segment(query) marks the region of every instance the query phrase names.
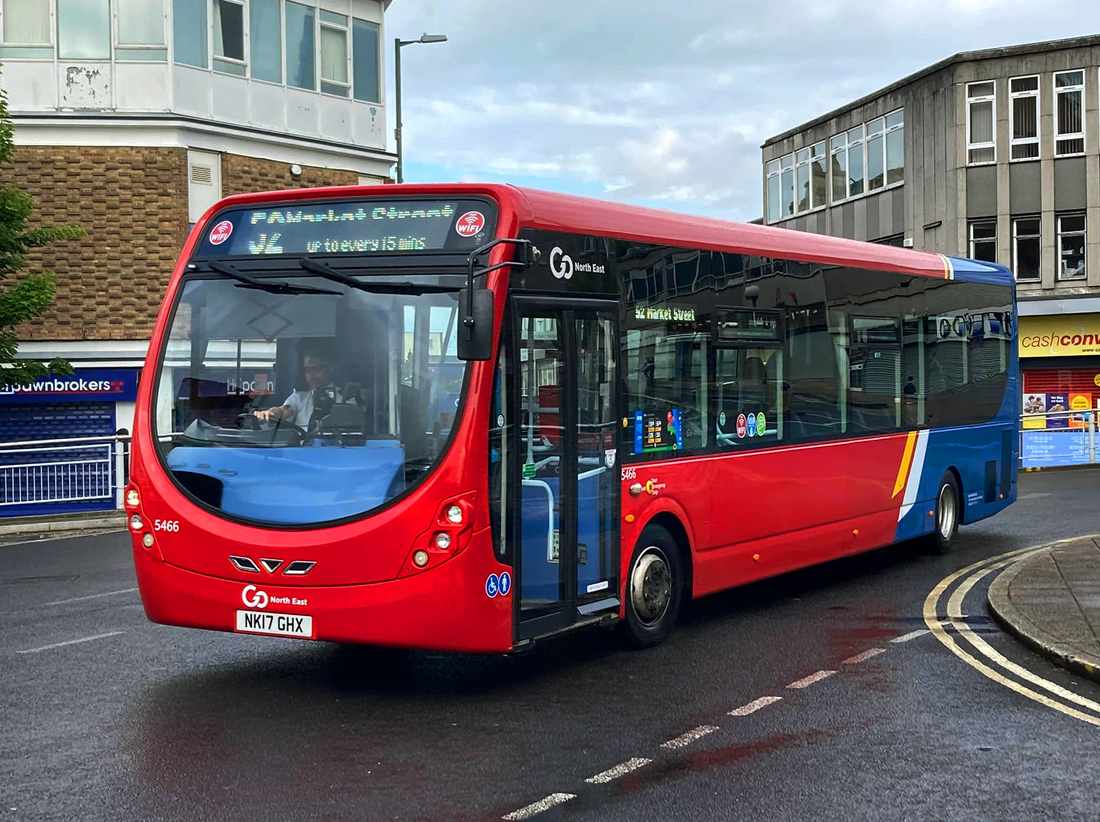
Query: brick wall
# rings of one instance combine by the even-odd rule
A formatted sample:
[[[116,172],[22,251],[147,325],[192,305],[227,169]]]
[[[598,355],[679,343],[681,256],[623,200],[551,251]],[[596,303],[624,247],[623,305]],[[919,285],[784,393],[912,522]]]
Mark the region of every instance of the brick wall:
[[[16,147],[12,164],[0,169],[0,182],[12,182],[33,196],[36,206],[31,225],[57,224],[80,225],[89,236],[38,250],[30,256],[28,270],[48,268],[56,272],[58,286],[54,306],[47,314],[17,330],[21,340],[141,340],[149,337],[169,279],[186,238],[188,222],[187,153],[185,149],[112,147]],[[290,177],[289,164],[223,153],[222,158],[222,195],[304,187],[358,184],[358,172],[304,167],[299,178]]]
[[[302,174],[296,178],[290,175],[290,164],[231,154],[222,154],[222,182],[223,196],[244,193],[339,185],[357,185],[359,181],[359,172],[302,166]]]
[[[0,179],[15,184],[34,197],[35,209],[31,225],[62,224],[82,226],[89,236],[37,250],[29,259],[28,270],[51,268],[57,273],[57,293],[52,311],[19,329],[21,340],[133,340],[147,338],[187,229],[186,151],[181,149],[112,147],[16,147],[11,165],[0,169]]]

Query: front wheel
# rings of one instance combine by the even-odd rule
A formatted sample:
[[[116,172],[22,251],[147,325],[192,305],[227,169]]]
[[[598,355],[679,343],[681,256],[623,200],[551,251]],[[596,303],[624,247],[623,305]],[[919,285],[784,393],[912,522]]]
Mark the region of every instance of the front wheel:
[[[649,525],[643,531],[634,549],[625,585],[626,609],[625,628],[629,641],[637,647],[649,647],[659,644],[669,635],[677,618],[683,592],[683,574],[679,546],[666,529],[658,525]]]
[[[953,473],[949,471],[941,479],[936,495],[934,514],[935,523],[933,533],[931,537],[931,545],[938,552],[944,554],[951,551],[954,539],[957,534],[961,510],[960,501],[961,497],[958,483]]]

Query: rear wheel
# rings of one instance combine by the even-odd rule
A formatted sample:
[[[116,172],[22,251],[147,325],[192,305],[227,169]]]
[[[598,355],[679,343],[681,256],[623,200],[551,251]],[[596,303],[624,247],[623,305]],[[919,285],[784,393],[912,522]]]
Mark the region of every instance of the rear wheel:
[[[676,621],[683,594],[683,574],[679,546],[669,532],[659,525],[650,525],[645,528],[634,549],[625,585],[626,609],[625,629],[629,640],[637,647],[649,647],[660,643],[669,635]]]
[[[931,539],[931,544],[938,553],[947,553],[952,550],[954,540],[958,530],[961,508],[960,502],[961,498],[960,491],[957,480],[952,472],[948,471],[943,476],[938,487],[934,512],[934,529]]]

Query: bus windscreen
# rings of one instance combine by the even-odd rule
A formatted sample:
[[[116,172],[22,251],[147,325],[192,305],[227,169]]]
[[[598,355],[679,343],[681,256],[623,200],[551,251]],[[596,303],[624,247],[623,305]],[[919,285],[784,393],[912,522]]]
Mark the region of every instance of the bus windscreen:
[[[212,219],[198,250],[198,257],[245,256],[258,257],[286,255],[339,254],[367,255],[412,252],[469,252],[486,242],[492,235],[496,218],[495,210],[490,203],[474,200],[408,200],[370,201],[351,201],[274,204],[223,212]]]

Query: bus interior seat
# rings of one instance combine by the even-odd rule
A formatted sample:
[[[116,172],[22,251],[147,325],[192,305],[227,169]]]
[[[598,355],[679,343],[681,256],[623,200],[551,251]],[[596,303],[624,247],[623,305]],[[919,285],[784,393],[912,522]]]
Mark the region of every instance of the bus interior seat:
[[[426,429],[427,421],[428,391],[410,386],[398,385],[398,393],[401,439],[405,452],[406,461],[429,458],[427,433]]]

